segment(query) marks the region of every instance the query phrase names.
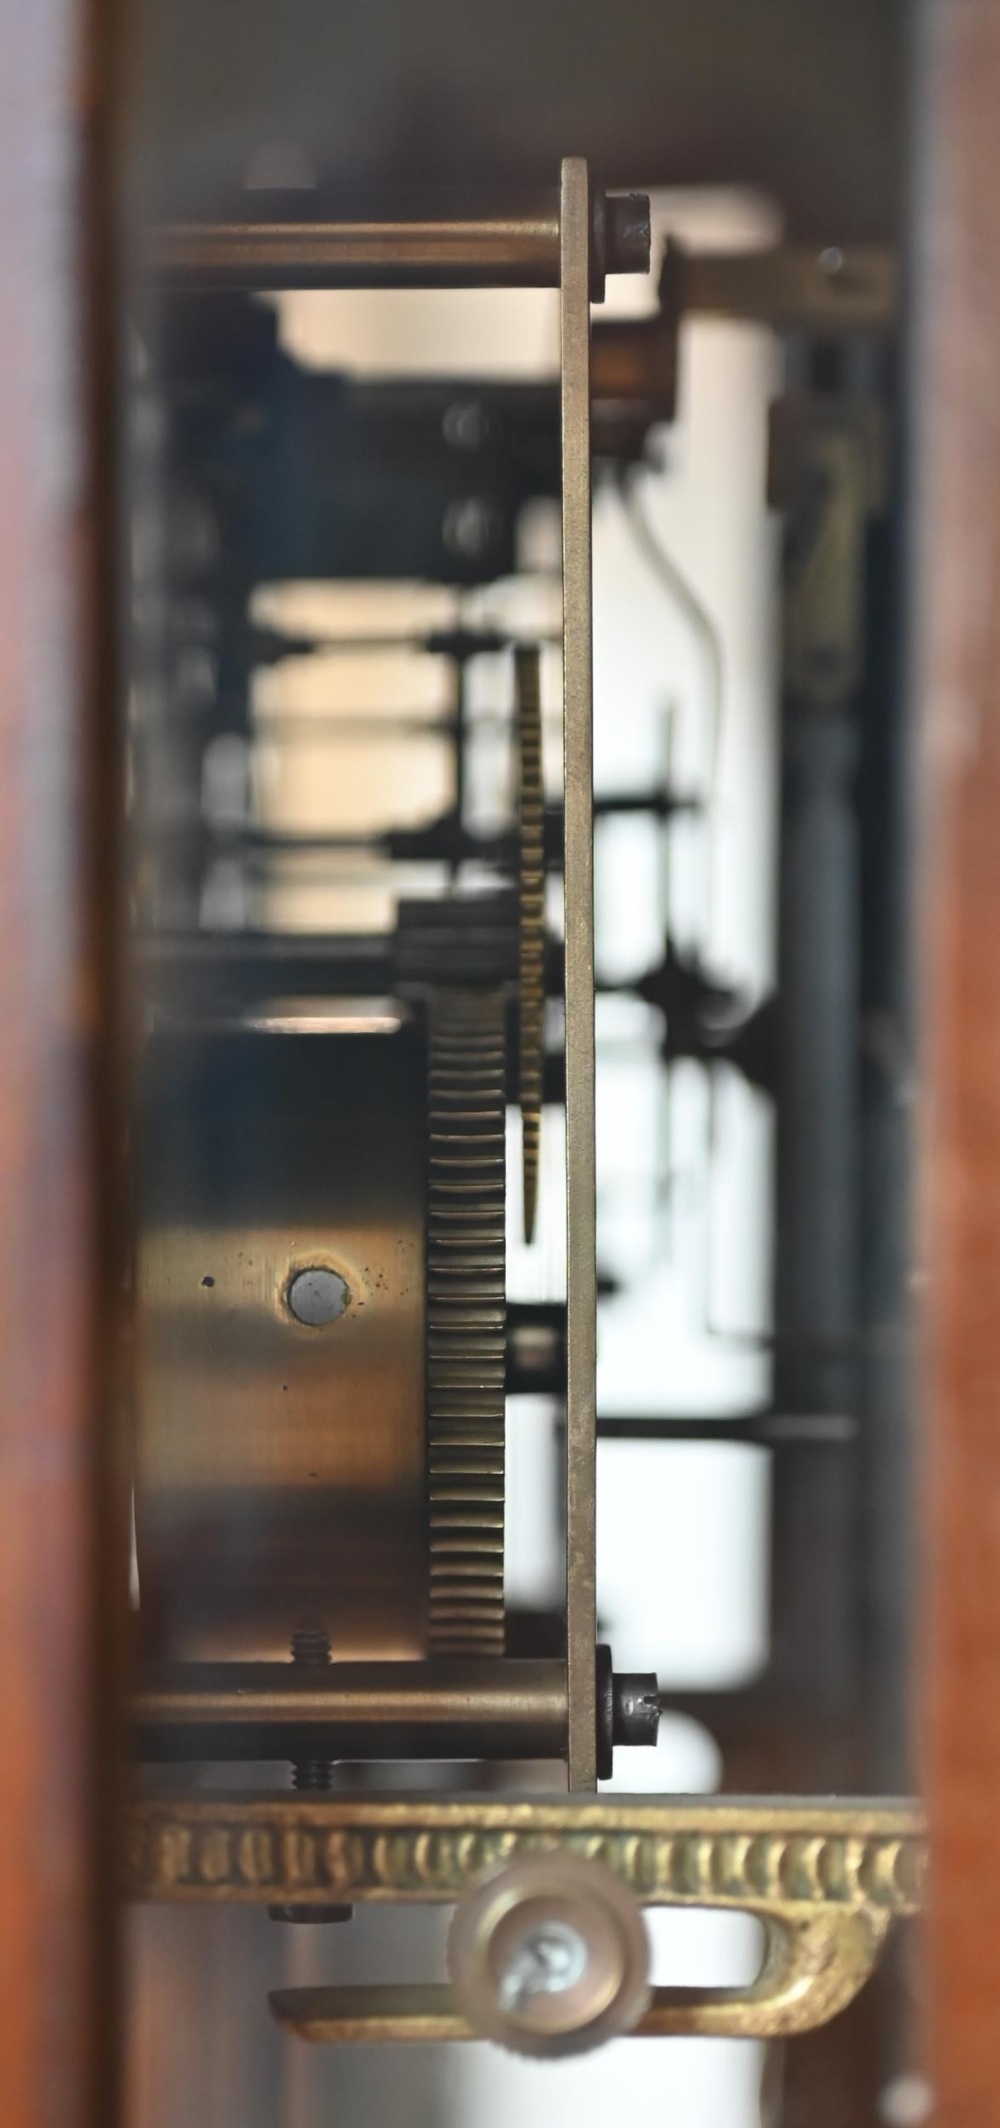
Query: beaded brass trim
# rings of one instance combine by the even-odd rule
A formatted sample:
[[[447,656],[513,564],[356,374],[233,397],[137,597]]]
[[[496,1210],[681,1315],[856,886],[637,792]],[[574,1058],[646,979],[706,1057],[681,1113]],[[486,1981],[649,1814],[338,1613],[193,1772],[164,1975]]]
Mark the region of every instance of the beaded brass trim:
[[[517,1857],[555,1846],[602,1861],[646,1904],[778,1909],[820,1905],[912,1914],[921,1905],[925,1856],[922,1812],[905,1802],[811,1803],[610,1799],[588,1803],[507,1799],[387,1800],[352,1796],[240,1798],[203,1795],[149,1799],[130,1807],[126,1853],[126,1893],[134,1898],[164,1900],[451,1901],[492,1871]]]

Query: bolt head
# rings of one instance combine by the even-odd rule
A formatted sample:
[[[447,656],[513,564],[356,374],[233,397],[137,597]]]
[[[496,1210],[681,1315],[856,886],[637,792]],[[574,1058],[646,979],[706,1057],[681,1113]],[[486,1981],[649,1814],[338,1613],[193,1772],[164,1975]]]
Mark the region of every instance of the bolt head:
[[[349,1287],[343,1277],[329,1266],[315,1265],[296,1270],[289,1278],[285,1290],[286,1304],[295,1321],[308,1328],[322,1328],[338,1320],[344,1313],[350,1301]]]
[[[649,1944],[640,1908],[628,1890],[601,1864],[553,1850],[510,1865],[466,1897],[457,1908],[449,1936],[448,1965],[456,1995],[474,2030],[517,2053],[551,2059],[584,2052],[633,2028],[649,2001]]]

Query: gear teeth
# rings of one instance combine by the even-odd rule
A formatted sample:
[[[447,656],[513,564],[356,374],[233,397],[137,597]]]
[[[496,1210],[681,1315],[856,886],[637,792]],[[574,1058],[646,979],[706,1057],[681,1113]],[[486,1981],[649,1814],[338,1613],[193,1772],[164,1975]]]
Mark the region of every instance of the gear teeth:
[[[442,990],[433,993],[429,1005],[429,1153],[427,1255],[427,1337],[429,1516],[429,1648],[433,1656],[504,1653],[504,1440],[506,1352],[505,1259],[505,1009],[500,991]]]
[[[516,697],[520,760],[519,878],[519,990],[520,1012],[519,1093],[522,1124],[523,1215],[525,1241],[533,1239],[537,1208],[543,1090],[545,978],[545,933],[544,792],[542,758],[540,652],[537,646],[521,646],[515,653]]]

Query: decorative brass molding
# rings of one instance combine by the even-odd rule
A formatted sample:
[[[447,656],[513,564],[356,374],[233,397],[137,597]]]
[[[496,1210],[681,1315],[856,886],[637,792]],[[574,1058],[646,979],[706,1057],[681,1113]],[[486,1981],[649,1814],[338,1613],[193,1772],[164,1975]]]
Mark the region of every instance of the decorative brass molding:
[[[146,1900],[239,1900],[269,1902],[454,1901],[464,1889],[514,1858],[555,1845],[604,1862],[644,1904],[770,1908],[844,1906],[894,1914],[913,1913],[921,1903],[925,1848],[922,1810],[909,1802],[684,1801],[612,1797],[595,1800],[325,1796],[226,1796],[200,1793],[136,1801],[129,1812],[126,1852],[126,1894]]]
[[[656,1990],[637,2032],[769,2035],[795,2032],[825,2021],[850,2002],[873,1968],[893,1917],[915,1913],[921,1906],[926,1854],[923,1812],[913,1803],[882,1801],[813,1802],[627,1798],[573,1799],[367,1797],[330,1794],[238,1797],[200,1793],[134,1802],[127,1825],[125,1890],[132,1898],[178,1902],[231,1901],[326,1905],[364,1901],[450,1903],[509,1862],[555,1847],[605,1864],[642,1904],[749,1910],[766,1925],[766,1949],[761,1974],[749,1988],[720,1991]],[[288,1991],[271,1999],[278,2020],[304,2036],[326,2040],[472,2038],[447,1987]]]

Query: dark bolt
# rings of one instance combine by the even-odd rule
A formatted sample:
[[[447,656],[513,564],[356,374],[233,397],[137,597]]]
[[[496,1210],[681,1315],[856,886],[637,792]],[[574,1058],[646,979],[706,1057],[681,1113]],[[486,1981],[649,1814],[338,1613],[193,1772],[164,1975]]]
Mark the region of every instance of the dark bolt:
[[[307,1622],[297,1627],[292,1640],[292,1661],[299,1668],[310,1670],[322,1669],[329,1665],[331,1652],[329,1637],[325,1629],[317,1622]],[[331,1769],[328,1761],[311,1757],[294,1762],[292,1773],[293,1786],[300,1792],[327,1792],[331,1785]]]
[[[596,1650],[597,1674],[597,1770],[599,1779],[609,1779],[613,1771],[613,1750],[616,1745],[656,1745],[660,1714],[659,1685],[654,1673],[614,1673],[610,1648],[602,1644]]]
[[[293,1663],[300,1669],[315,1670],[327,1667],[331,1658],[330,1640],[325,1628],[317,1622],[309,1621],[300,1625],[293,1635],[291,1652]],[[352,1919],[353,1909],[350,1905],[275,1904],[269,1908],[269,1916],[274,1920],[297,1924],[339,1923]],[[293,1763],[292,1784],[299,1793],[321,1793],[329,1791],[331,1784],[331,1768],[328,1761],[311,1757]]]
[[[607,194],[605,216],[606,269],[608,273],[648,273],[650,264],[651,244],[650,206],[648,196],[640,194]]]
[[[612,1741],[614,1745],[656,1746],[660,1714],[658,1677],[652,1673],[615,1673],[613,1679]]]

